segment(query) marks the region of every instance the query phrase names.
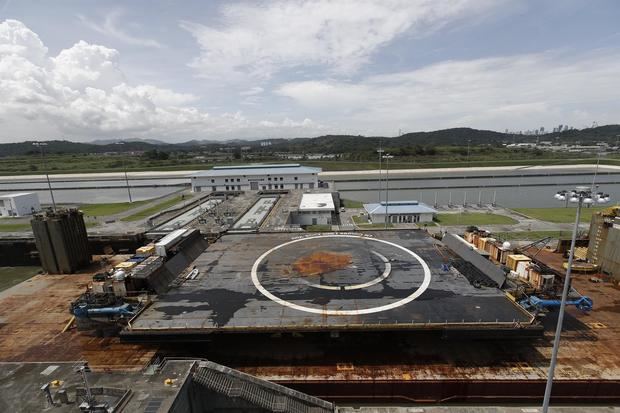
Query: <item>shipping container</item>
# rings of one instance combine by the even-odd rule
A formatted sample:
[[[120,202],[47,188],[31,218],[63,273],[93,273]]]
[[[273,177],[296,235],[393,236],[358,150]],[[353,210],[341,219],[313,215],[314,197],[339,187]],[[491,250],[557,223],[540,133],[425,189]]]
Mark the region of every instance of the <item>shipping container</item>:
[[[517,270],[517,266],[518,262],[523,261],[530,261],[532,260],[528,257],[524,255],[520,254],[508,254],[506,258],[506,265],[512,270]]]
[[[136,254],[143,255],[141,256],[146,256],[151,255],[155,253],[155,245],[151,244],[145,246],[143,246],[139,248],[136,250]]]
[[[114,268],[117,270],[130,270],[136,266],[138,264],[135,262],[130,261],[126,261],[116,265]]]

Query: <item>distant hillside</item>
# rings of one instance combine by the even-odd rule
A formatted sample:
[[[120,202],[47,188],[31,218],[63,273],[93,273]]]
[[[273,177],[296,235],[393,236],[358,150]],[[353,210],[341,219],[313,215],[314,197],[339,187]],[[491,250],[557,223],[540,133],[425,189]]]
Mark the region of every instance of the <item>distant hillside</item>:
[[[152,139],[148,139],[134,138],[124,139],[119,138],[115,139],[100,139],[94,140],[88,143],[99,145],[106,145],[122,143],[131,142],[137,142],[148,143],[154,145],[169,145],[169,144],[160,140]]]
[[[157,148],[161,146],[143,142],[127,142],[122,145],[113,144],[101,145],[90,143],[81,143],[62,140],[45,141],[44,153],[55,154],[73,154],[94,153],[117,152],[145,151]],[[40,148],[33,145],[33,141],[28,141],[17,143],[0,144],[0,156],[14,156],[32,154],[40,153]]]
[[[506,133],[468,128],[456,128],[426,132],[409,133],[396,137],[368,137],[352,135],[328,135],[310,138],[217,141],[209,140],[193,140],[176,144],[168,144],[160,141],[148,139],[131,139],[123,140],[123,145],[116,144],[116,139],[94,141],[90,143],[80,143],[63,140],[47,141],[46,153],[66,154],[144,151],[155,149],[168,152],[175,151],[188,151],[194,149],[216,150],[222,147],[237,147],[248,146],[264,152],[317,153],[364,153],[374,152],[381,142],[384,147],[391,149],[451,145],[466,146],[469,142],[472,146],[485,144],[498,145],[516,142],[552,141],[559,143],[580,143],[585,144],[601,141],[615,143],[620,133],[620,125],[607,125],[598,127],[579,130],[575,129],[559,133],[551,133],[537,136]],[[24,155],[38,152],[38,148],[32,145],[32,141],[17,143],[0,144],[0,156],[9,156]],[[269,140],[271,145],[262,147],[261,142]]]

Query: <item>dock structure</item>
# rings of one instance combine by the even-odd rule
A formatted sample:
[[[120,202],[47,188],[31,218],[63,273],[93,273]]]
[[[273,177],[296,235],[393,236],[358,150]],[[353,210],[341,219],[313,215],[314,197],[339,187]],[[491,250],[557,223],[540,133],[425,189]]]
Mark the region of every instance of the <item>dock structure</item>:
[[[226,235],[200,255],[193,264],[199,271],[199,276],[158,297],[151,306],[132,321],[131,327],[122,333],[124,339],[142,341],[197,339],[216,333],[269,333],[290,332],[391,331],[397,330],[438,331],[445,335],[540,335],[542,329],[534,323],[534,317],[508,298],[505,293],[496,288],[477,288],[460,272],[445,263],[452,252],[424,231],[378,231],[366,233],[278,234],[242,234]]]
[[[470,308],[496,314],[486,296],[501,298],[501,292],[493,287],[472,288],[471,280],[465,281],[459,271],[444,271],[443,264],[456,259],[448,249],[418,231],[396,231],[341,235],[357,235],[360,243],[368,245],[365,255],[328,233],[315,249],[298,246],[320,241],[319,234],[246,234],[226,235],[200,255],[201,265],[199,276],[159,296],[173,302],[170,294],[181,293],[179,302],[152,308],[151,323],[157,314],[164,322],[175,321],[176,330],[157,336],[140,333],[133,338],[143,343],[122,343],[118,337],[95,337],[67,327],[70,317],[66,304],[83,291],[94,274],[102,269],[97,261],[88,272],[69,275],[39,275],[0,294],[0,317],[3,321],[0,360],[8,374],[29,372],[39,385],[56,379],[64,380],[60,368],[48,377],[42,374],[49,366],[88,360],[95,387],[132,388],[132,402],[125,411],[137,411],[156,402],[138,397],[142,387],[152,394],[156,384],[170,390],[187,388],[164,385],[164,378],[175,377],[165,366],[155,382],[146,380],[141,374],[163,357],[180,357],[187,362],[208,359],[250,375],[331,401],[354,400],[358,403],[490,403],[515,402],[537,405],[544,391],[557,312],[551,312],[541,319],[546,331],[540,338],[531,339],[528,333],[534,331],[526,323],[502,330],[454,325],[415,329],[399,320],[398,329],[388,331],[381,328],[401,310],[420,315],[425,307],[442,314]],[[595,308],[587,313],[568,307],[562,339],[561,359],[554,384],[553,403],[620,403],[620,367],[617,287],[609,282],[592,283],[587,277],[574,277],[573,288],[594,299]],[[432,279],[426,290],[412,301],[397,308],[358,316],[361,322],[375,316],[377,321],[351,331],[331,324],[320,330],[283,330],[269,334],[250,334],[251,330],[234,330],[231,323],[250,307],[262,311],[254,302],[272,302],[245,280],[258,258],[278,245],[301,239],[271,252],[257,266],[258,279],[268,292],[295,304],[330,310],[351,310],[351,307],[336,308],[336,298],[329,302],[286,296],[286,289],[312,292],[318,298],[337,293],[346,294],[382,293],[384,303],[399,299],[398,267],[408,265],[413,274],[423,266],[398,257],[400,249],[370,240],[378,239],[402,246],[418,255],[430,268]],[[29,397],[38,404],[46,401],[38,386],[28,387],[15,380],[14,387],[5,389],[7,403]],[[188,329],[176,315],[185,315],[189,326],[201,316],[207,322],[219,322],[217,329],[193,331]],[[303,320],[298,317],[287,319],[296,310],[280,304],[280,314],[275,320],[284,326]],[[221,282],[229,291],[235,283],[240,285],[236,293],[213,290],[213,296],[204,298],[205,288]],[[126,386],[114,377],[133,378],[149,387]],[[128,256],[115,256],[106,265],[112,268]],[[325,315],[326,321],[355,318],[351,316]],[[285,263],[278,261],[278,251],[294,258]],[[30,368],[13,368],[9,363],[32,363]],[[111,378],[99,381],[98,372],[110,372]],[[304,277],[284,277],[290,268]],[[420,282],[412,279],[408,291],[420,288]],[[362,310],[367,301],[354,299]],[[32,388],[39,396],[39,400],[29,395]],[[307,282],[330,288],[308,287]],[[497,338],[480,339],[492,332]],[[356,270],[355,283],[347,282]],[[267,275],[270,270],[274,275],[270,284]],[[73,401],[74,390],[66,390]],[[225,388],[238,389],[237,384]],[[193,283],[193,289],[183,289]]]
[[[265,220],[271,210],[278,200],[278,196],[263,196],[258,198],[254,204],[232,227],[232,231],[256,231],[264,220]]]

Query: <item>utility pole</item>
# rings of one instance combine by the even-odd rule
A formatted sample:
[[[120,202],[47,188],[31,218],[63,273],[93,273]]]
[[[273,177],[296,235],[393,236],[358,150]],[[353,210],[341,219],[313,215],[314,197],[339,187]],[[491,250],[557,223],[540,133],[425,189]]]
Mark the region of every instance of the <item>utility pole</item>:
[[[572,203],[577,203],[577,208],[567,266],[563,287],[561,301],[556,328],[552,352],[546,385],[542,409],[542,413],[548,413],[553,382],[562,329],[566,303],[568,295],[578,229],[580,221],[581,209],[583,204],[589,205],[595,203],[603,204],[609,202],[610,196],[601,192],[594,193],[587,187],[577,187],[573,190],[569,191],[559,191],[554,196],[557,200],[562,201],[568,200]]]
[[[124,175],[126,184],[127,191],[128,193],[129,203],[132,203],[132,199],[128,177],[126,163],[124,157],[124,156],[121,151],[121,158],[122,166],[124,171]],[[116,145],[123,145],[126,143],[124,142],[117,142]]]
[[[379,157],[379,204],[381,204],[382,198],[382,159],[384,151],[382,148],[382,141],[380,138],[380,143],[379,148],[376,152],[378,153]]]
[[[47,143],[43,142],[33,142],[32,145],[35,146],[39,147],[42,161],[45,171],[46,178],[49,190],[52,203],[53,211],[56,212],[56,206],[52,188],[47,167],[46,160],[44,154],[44,146],[47,146]]]
[[[387,160],[386,161],[386,196],[385,215],[386,213],[385,220],[385,226],[386,230],[388,228],[389,218],[389,160],[395,157],[389,154],[387,154],[382,157]]]

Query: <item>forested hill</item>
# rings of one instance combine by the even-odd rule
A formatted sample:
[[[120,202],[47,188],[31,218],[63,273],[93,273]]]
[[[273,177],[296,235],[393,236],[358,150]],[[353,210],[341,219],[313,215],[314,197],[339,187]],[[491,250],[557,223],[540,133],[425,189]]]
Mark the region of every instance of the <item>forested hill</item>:
[[[65,140],[47,141],[44,149],[47,153],[64,154],[151,151],[156,149],[160,151],[185,151],[197,148],[215,150],[223,146],[234,147],[250,146],[256,149],[261,148],[264,152],[323,153],[350,153],[374,151],[380,144],[389,148],[408,148],[417,146],[430,147],[445,145],[455,145],[459,146],[488,144],[497,145],[519,142],[551,141],[555,143],[577,143],[586,144],[602,141],[606,141],[614,144],[620,135],[620,125],[608,125],[580,130],[575,129],[557,133],[550,133],[538,136],[513,134],[467,128],[456,128],[426,132],[416,132],[394,137],[367,137],[355,135],[328,135],[311,138],[268,139],[272,144],[263,148],[260,143],[265,140],[236,140],[232,141],[196,140],[173,144],[163,143],[159,144],[152,140],[127,140],[121,145],[116,143],[102,144],[100,140],[96,143],[73,142]],[[32,140],[27,142],[0,144],[0,156],[12,156],[38,153],[40,149],[33,145]]]
[[[95,153],[118,152],[144,151],[163,147],[145,142],[125,142],[121,145],[115,144],[109,144],[105,145],[89,143],[74,142],[63,140],[53,140],[44,142],[43,150],[47,153],[60,154],[74,154]],[[10,156],[34,154],[38,154],[42,148],[33,145],[34,141],[27,141],[25,142],[0,144],[0,156]]]

